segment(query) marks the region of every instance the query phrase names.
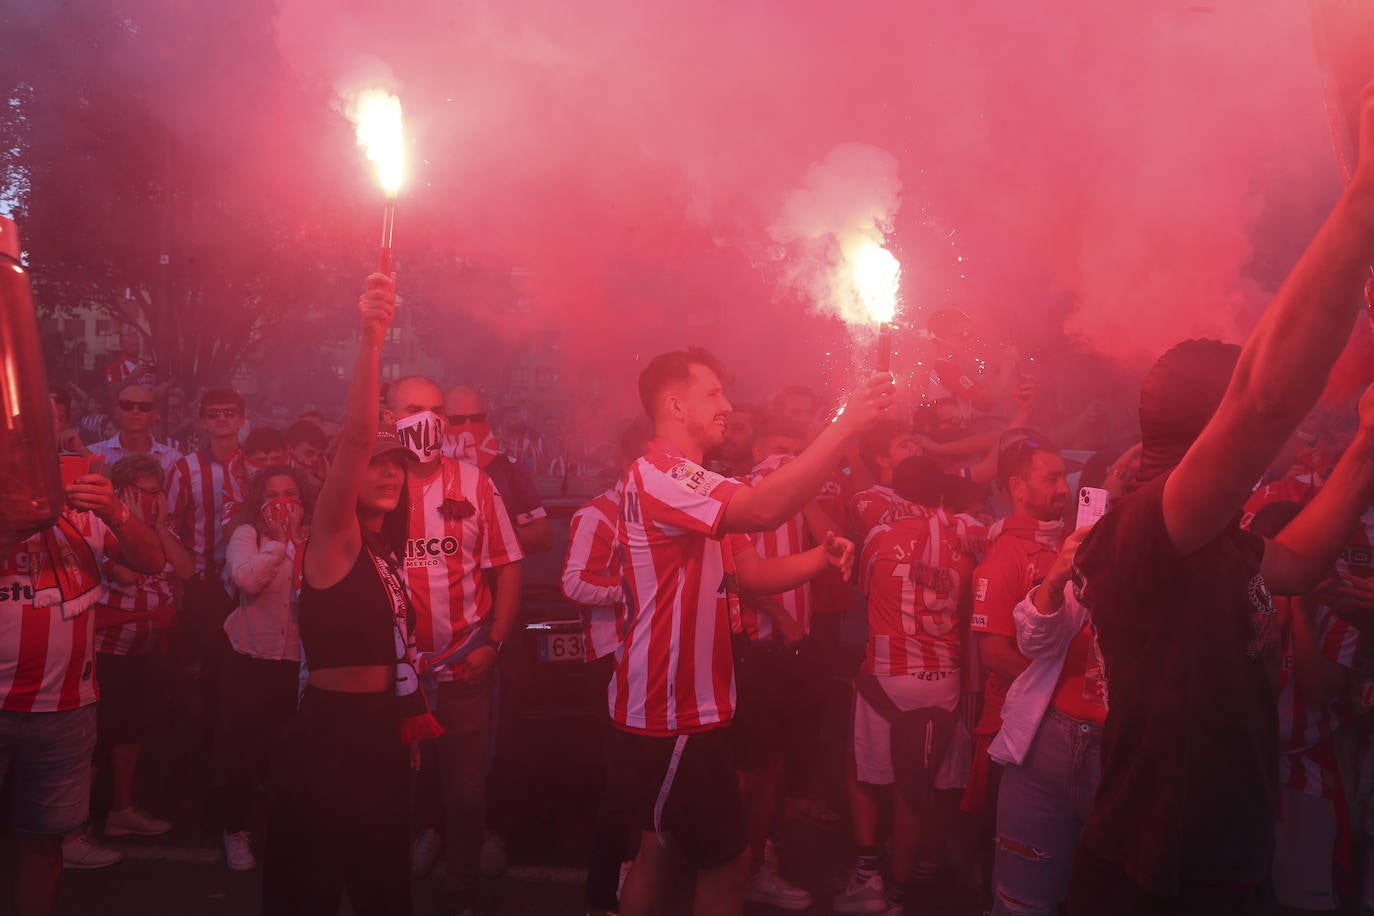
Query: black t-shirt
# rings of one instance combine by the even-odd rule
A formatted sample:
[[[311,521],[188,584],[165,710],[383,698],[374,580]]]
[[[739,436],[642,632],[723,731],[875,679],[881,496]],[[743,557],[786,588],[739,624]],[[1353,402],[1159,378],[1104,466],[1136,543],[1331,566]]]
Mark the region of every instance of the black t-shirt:
[[[1264,881],[1272,858],[1279,750],[1274,685],[1277,671],[1278,619],[1260,571],[1264,541],[1234,524],[1198,551],[1182,557],[1168,538],[1161,501],[1167,475],[1147,483],[1114,506],[1080,547],[1074,570],[1077,594],[1091,610],[1103,659],[1109,711],[1103,737],[1101,787],[1081,840],[1085,849],[1120,866],[1149,893],[1174,898],[1182,885],[1249,885]]]
[[[546,515],[534,482],[526,470],[518,465],[506,455],[502,454],[493,458],[485,469],[506,506],[516,526],[526,525]]]

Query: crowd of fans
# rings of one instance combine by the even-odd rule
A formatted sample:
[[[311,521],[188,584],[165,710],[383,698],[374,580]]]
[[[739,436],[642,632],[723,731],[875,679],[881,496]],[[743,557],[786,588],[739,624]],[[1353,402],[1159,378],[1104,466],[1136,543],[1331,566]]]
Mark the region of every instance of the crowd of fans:
[[[815,760],[826,753],[822,686],[845,684],[844,779],[854,858],[833,912],[896,914],[936,881],[965,881],[996,914],[1225,914],[1369,909],[1374,817],[1374,645],[1362,638],[1374,621],[1374,394],[1314,408],[1350,332],[1374,248],[1374,158],[1366,152],[1347,192],[1243,346],[1188,340],[1164,353],[1143,381],[1136,441],[1075,458],[1035,427],[1034,381],[995,365],[977,382],[962,375],[957,355],[970,337],[959,316],[944,316],[939,395],[907,414],[893,377],[878,372],[834,405],[797,386],[752,409],[729,403],[725,367],[701,348],[655,356],[638,378],[644,416],[624,431],[615,483],[572,516],[561,586],[585,616],[584,657],[605,686],[605,787],[586,883],[588,909],[637,916],[667,912],[673,891],[690,888],[695,913],[739,913],[746,899],[789,910],[816,905],[777,829],[784,809],[818,815]],[[112,866],[120,854],[87,829],[93,760],[112,783],[103,836],[160,835],[173,828],[136,798],[139,755],[162,724],[157,699],[194,693],[210,808],[230,870],[261,869],[265,913],[335,913],[346,894],[356,914],[410,913],[410,882],[442,853],[446,904],[454,914],[479,910],[498,657],[519,626],[523,558],[557,543],[527,461],[502,449],[479,392],[412,375],[381,390],[378,363],[395,307],[394,279],[373,273],[360,300],[361,343],[341,423],[304,415],[283,430],[245,426],[245,400],[228,387],[200,395],[195,447],[181,448],[158,429],[156,373],[132,358],[112,367],[113,427],[86,415],[74,426],[70,397],[51,398],[69,510],[43,531],[0,532],[0,765],[19,842],[19,912],[51,913],[62,867]],[[866,624],[862,656],[846,660],[837,623],[853,612]]]

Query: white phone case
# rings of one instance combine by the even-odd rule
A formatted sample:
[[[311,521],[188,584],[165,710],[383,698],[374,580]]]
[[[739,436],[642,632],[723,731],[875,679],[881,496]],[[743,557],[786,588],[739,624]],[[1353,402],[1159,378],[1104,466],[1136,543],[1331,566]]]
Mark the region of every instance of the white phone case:
[[[1079,493],[1077,518],[1076,523],[1077,528],[1094,525],[1102,516],[1106,514],[1109,496],[1108,492],[1104,489],[1093,487],[1081,487]]]

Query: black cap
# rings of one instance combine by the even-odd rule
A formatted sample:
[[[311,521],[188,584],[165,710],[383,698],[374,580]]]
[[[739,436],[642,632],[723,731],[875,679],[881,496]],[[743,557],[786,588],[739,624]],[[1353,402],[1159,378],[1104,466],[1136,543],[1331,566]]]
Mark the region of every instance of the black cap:
[[[395,433],[394,428],[384,425],[378,430],[370,452],[370,460],[392,452],[399,452],[412,461],[418,463],[419,459],[411,450],[404,445]]]

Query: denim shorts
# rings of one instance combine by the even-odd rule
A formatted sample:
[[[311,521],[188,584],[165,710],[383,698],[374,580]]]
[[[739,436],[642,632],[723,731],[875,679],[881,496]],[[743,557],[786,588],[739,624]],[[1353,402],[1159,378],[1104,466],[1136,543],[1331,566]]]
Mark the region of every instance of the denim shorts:
[[[84,825],[89,813],[91,763],[97,735],[97,704],[90,704],[81,708],[57,712],[31,713],[0,710],[0,782],[9,782],[11,798],[11,826],[16,832],[36,836],[62,836]]]

